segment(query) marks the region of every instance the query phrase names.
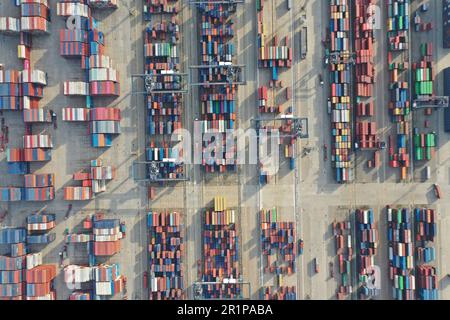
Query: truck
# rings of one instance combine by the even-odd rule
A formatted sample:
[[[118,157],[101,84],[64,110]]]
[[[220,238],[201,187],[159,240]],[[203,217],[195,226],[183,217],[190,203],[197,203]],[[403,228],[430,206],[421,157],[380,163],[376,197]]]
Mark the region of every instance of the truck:
[[[425,171],[425,179],[428,180],[431,178],[431,168],[430,166],[426,166]]]
[[[433,185],[436,198],[440,199],[442,198],[442,194],[440,186],[437,184],[435,184]]]
[[[308,27],[304,26],[301,31],[300,34],[300,46],[301,58],[304,59],[306,58],[307,52],[307,28]]]
[[[292,0],[286,0],[287,2],[287,10],[291,10],[292,6]]]
[[[319,265],[317,259],[318,258],[314,258],[314,271],[315,273],[319,273],[320,270]]]

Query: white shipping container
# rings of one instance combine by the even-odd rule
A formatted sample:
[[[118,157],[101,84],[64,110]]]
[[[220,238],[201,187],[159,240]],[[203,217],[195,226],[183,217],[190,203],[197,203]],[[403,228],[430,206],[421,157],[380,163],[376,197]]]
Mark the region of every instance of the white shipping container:
[[[89,57],[89,61],[90,63],[89,67],[92,68],[108,68],[112,67],[112,60],[109,56],[101,55],[94,55]]]
[[[104,180],[92,180],[92,189],[93,193],[98,193],[105,192],[106,190],[106,181]]]
[[[35,17],[21,17],[20,23],[21,27],[21,31],[30,31],[28,32],[38,31],[47,32],[49,28],[49,23],[45,18],[39,17],[33,16]]]
[[[47,77],[45,72],[40,70],[22,70],[24,71],[20,71],[20,73],[19,78],[22,83],[36,83],[44,85],[47,85]]]
[[[91,124],[91,133],[101,133],[120,134],[121,132],[120,125],[120,121],[92,121]]]
[[[62,113],[62,117],[63,121],[88,121],[89,119],[89,109],[85,108],[63,108]]]
[[[20,27],[20,19],[18,19],[11,17],[0,17],[0,31],[7,32],[20,32],[21,28]]]
[[[30,110],[30,97],[26,96],[23,96],[23,100],[22,98],[23,104],[23,109],[28,110]]]
[[[91,68],[89,71],[89,81],[113,81],[117,82],[119,78],[118,72],[115,69],[111,68]]]
[[[86,17],[86,18],[90,16],[90,11],[89,6],[81,3],[57,3],[57,15],[62,16],[79,16]]]
[[[33,0],[33,3],[37,3],[42,4],[48,7],[49,7],[48,4],[48,0]],[[31,1],[27,0],[18,0],[20,1],[20,5],[21,4],[29,3]]]
[[[78,81],[68,81],[64,82],[64,95],[74,95],[85,96],[89,95],[89,83]]]
[[[94,241],[99,242],[110,242],[120,240],[122,239],[122,234],[120,231],[119,233],[110,235],[96,235]]]
[[[102,180],[109,180],[113,179],[113,168],[110,166],[106,166],[104,167],[91,167],[91,174],[93,179]]]
[[[35,223],[27,224],[27,230],[30,231],[40,231],[49,230],[55,227],[55,221],[50,221],[52,222],[39,223]]]
[[[93,229],[94,236],[95,235],[109,235],[118,234],[120,232],[120,228],[118,225],[118,227],[106,229],[97,229],[99,228]]]
[[[64,280],[66,284],[82,283],[87,282],[93,280],[93,271],[91,267],[80,266],[74,265],[70,265],[64,268]]]
[[[33,269],[34,268],[40,265],[42,265],[42,254],[40,251],[39,253],[29,254],[26,257],[26,266],[27,270]]]
[[[53,144],[52,141],[51,136],[47,135],[26,135],[24,136],[23,137],[23,144],[24,148],[28,149],[31,148],[53,148]]]
[[[95,282],[95,292],[97,295],[104,296],[108,296],[112,295],[112,287],[111,282]]]

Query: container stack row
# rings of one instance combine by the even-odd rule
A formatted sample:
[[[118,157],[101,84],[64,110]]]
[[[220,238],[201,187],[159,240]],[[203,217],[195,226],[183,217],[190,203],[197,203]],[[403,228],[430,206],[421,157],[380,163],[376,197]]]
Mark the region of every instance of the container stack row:
[[[350,3],[345,0],[330,0],[330,12],[331,14],[329,23],[330,37],[330,52],[340,58],[331,61],[329,67],[331,83],[331,109],[332,161],[335,168],[335,177],[337,182],[342,183],[346,183],[353,180],[352,147],[352,113],[353,111],[351,97],[351,64],[346,61],[351,51],[350,34],[351,29],[350,25],[351,11]]]
[[[64,280],[69,290],[75,290],[70,296],[69,300],[99,300],[104,298],[113,297],[124,290],[126,280],[124,276],[120,274],[120,268],[118,264],[101,264],[103,265],[89,267],[76,265],[69,265],[64,268]]]
[[[279,105],[270,104],[269,99],[269,91],[267,86],[263,86],[259,88],[258,89],[258,104],[259,112],[262,113],[274,113],[279,114],[281,111],[281,106]]]
[[[297,300],[296,289],[295,287],[289,287],[283,286],[285,287],[272,288],[274,287],[263,287],[261,291],[261,299],[264,300]]]
[[[367,120],[374,116],[374,105],[373,94],[375,70],[374,61],[374,50],[373,45],[375,41],[373,27],[367,19],[367,13],[376,2],[373,0],[356,0],[354,6],[355,13],[354,28],[354,46],[356,54],[355,77],[356,95],[357,137],[357,141],[361,149],[375,149],[377,140],[376,123]]]
[[[409,52],[410,46],[409,42],[410,30],[410,0],[389,0],[387,2],[388,24],[388,64],[390,76],[389,85],[390,96],[389,109],[391,114],[392,122],[397,125],[396,138],[396,145],[391,138],[390,149],[390,167],[401,169],[401,181],[408,179],[408,168],[410,167],[409,142],[410,137],[409,126],[411,119],[410,90],[409,75],[410,71],[409,60]]]
[[[444,86],[444,96],[450,96],[450,67],[448,67],[443,70]],[[450,132],[450,108],[445,108],[444,111],[444,131],[446,132]]]
[[[178,0],[145,0],[144,3],[143,11],[145,20],[150,21],[153,14],[176,14],[179,12],[178,3],[177,5]]]
[[[146,95],[148,138],[148,147],[146,153],[146,159],[149,163],[147,170],[147,174],[151,181],[174,180],[183,179],[185,175],[183,162],[181,160],[178,149],[170,147],[166,141],[170,141],[172,133],[182,128],[183,107],[182,80],[180,73],[180,58],[179,54],[180,27],[178,23],[178,10],[171,10],[179,5],[176,1],[148,1],[144,8],[144,13],[148,18],[153,17],[155,22],[149,23],[144,32],[144,66]],[[152,10],[145,12],[145,8]]]
[[[232,66],[235,60],[234,18],[236,11],[236,4],[220,3],[201,3],[196,6],[201,21],[199,30],[200,46],[200,57],[199,80],[201,84],[199,92],[201,113],[200,130],[203,136],[203,158],[202,165],[206,172],[236,171],[236,148],[227,144],[226,133],[235,131],[236,111],[237,85],[233,83],[235,76]],[[215,145],[215,152],[208,153],[207,148],[210,143]],[[215,139],[210,135],[218,135]]]
[[[206,284],[202,285],[202,294],[205,299],[237,299],[242,297],[242,285],[238,282],[240,278],[239,255],[239,240],[237,223],[236,222],[237,218],[234,210],[226,209],[224,199],[223,198],[215,200],[215,208],[206,209],[203,215],[203,264],[201,282],[210,282],[213,284]]]
[[[81,186],[72,186],[64,187],[64,199],[70,201],[76,201],[89,200],[94,198],[96,194],[105,192],[107,183],[115,178],[115,168],[111,166],[107,166],[103,165],[103,161],[100,159],[95,160],[91,160],[90,167],[88,172],[82,171],[73,174],[73,181],[81,181]]]
[[[416,256],[417,291],[418,289],[417,298],[420,300],[438,300],[438,292],[439,288],[438,281],[438,274],[435,261],[436,255],[435,246],[435,239],[437,231],[437,212],[433,209],[420,207],[416,207],[414,210],[414,224],[415,234]]]
[[[443,47],[448,49],[449,47],[450,49],[450,0],[443,0],[442,2],[443,8],[442,13],[443,11]]]
[[[20,18],[8,17],[0,17],[0,32],[12,34],[23,32],[38,34],[47,33],[49,28],[50,18],[50,6],[48,0],[16,0],[15,4],[20,7]]]
[[[334,222],[332,226],[335,240],[335,246],[339,264],[338,268],[339,272],[340,278],[338,289],[336,295],[338,300],[343,300],[348,295],[352,294],[353,290],[351,275],[351,262],[353,258],[352,230],[351,223],[348,221],[344,221],[340,222]]]
[[[55,214],[32,214],[27,217],[26,220],[27,225],[27,229],[29,233],[34,232],[47,232],[54,228],[56,225],[56,218]]]
[[[296,125],[294,120],[287,118],[277,122],[282,124],[276,124],[270,121],[265,124],[260,123],[258,130],[259,146],[259,155],[267,155],[269,151],[266,150],[266,146],[263,144],[269,141],[277,146],[281,146],[282,153],[289,163],[289,169],[294,171],[296,164],[296,159],[295,148],[298,137],[295,132],[296,128]],[[271,166],[271,164],[266,165],[262,162],[260,162],[260,183],[263,184],[269,183],[274,170]],[[267,137],[267,141],[261,142],[262,138],[260,137]],[[277,137],[273,135],[277,133]]]
[[[62,117],[63,121],[78,122],[84,122],[89,121],[89,131],[91,135],[91,142],[93,147],[108,147],[112,146],[113,137],[121,133],[121,125],[120,127],[121,114],[120,109],[111,107],[107,108],[106,107],[86,108],[75,108],[69,107],[62,109]]]
[[[53,288],[53,280],[56,276],[56,265],[48,264],[44,266],[41,252],[31,253],[28,245],[36,243],[29,237],[33,237],[37,229],[27,231],[25,228],[5,228],[0,230],[0,245],[5,255],[0,255],[0,300],[56,300],[56,293]],[[29,226],[29,218],[34,222],[41,220],[35,215],[27,216],[27,226]],[[42,215],[43,219],[52,219],[52,215]],[[40,233],[45,232],[48,230],[41,230]]]
[[[81,67],[84,73],[84,78],[77,81],[65,81],[63,85],[63,94],[69,96],[80,96],[85,97],[85,107],[63,108],[63,121],[89,121],[89,132],[91,136],[92,147],[110,147],[114,136],[121,133],[120,122],[121,118],[119,109],[103,107],[97,107],[94,103],[94,98],[109,97],[118,97],[120,93],[120,75],[114,67],[111,59],[105,55],[105,36],[99,29],[99,24],[92,16],[91,8],[117,8],[117,1],[106,1],[72,0],[70,1],[62,1],[57,4],[58,15],[68,19],[73,15],[79,16],[79,25],[72,29],[61,29],[59,34],[60,40],[60,53],[62,57],[81,59]]]
[[[366,299],[380,295],[380,289],[375,287],[367,286],[372,281],[380,282],[380,279],[374,279],[377,275],[375,272],[375,257],[378,251],[379,237],[377,225],[374,220],[374,212],[372,208],[369,209],[358,209],[355,211],[356,231],[356,238],[358,245],[357,253],[358,257],[357,262],[359,273],[359,283],[362,284],[359,289],[359,295],[361,299]]]
[[[55,214],[41,213],[34,213],[27,216],[26,221],[27,226],[26,228],[28,232],[26,239],[27,244],[48,244],[52,242],[56,239],[56,233],[49,233],[56,225],[56,218]]]
[[[267,41],[264,22],[264,0],[261,0],[257,7],[258,13],[257,12],[258,50],[258,67],[270,69],[272,74],[271,79],[271,87],[276,86],[275,84],[279,82],[278,77],[278,68],[290,68],[292,65],[292,49],[289,44],[288,38],[286,36],[284,45],[280,44],[276,35],[274,37],[270,43]]]
[[[147,220],[148,218],[149,245],[148,249],[149,253],[150,273],[150,299],[155,300],[167,300],[182,299],[184,296],[184,278],[183,261],[184,251],[182,215],[177,212],[157,212],[153,211],[148,213]]]
[[[393,208],[387,207],[387,213],[388,231],[387,236],[389,244],[388,250],[389,266],[390,279],[393,285],[392,292],[393,299],[398,300],[415,300],[416,294],[416,282],[414,272],[414,262],[413,233],[411,215],[410,209],[406,208]]]
[[[149,170],[150,180],[155,181],[155,180],[174,179],[182,179],[184,176],[184,167],[182,163],[183,149],[176,147],[172,147],[166,142],[161,143],[161,147],[156,147],[156,144],[153,140],[150,145],[146,150],[147,161],[153,162],[157,169],[153,171]]]
[[[264,263],[264,272],[279,275],[290,275],[294,274],[296,270],[295,266],[296,256],[296,246],[295,227],[294,222],[280,222],[278,218],[277,208],[267,210],[263,209],[260,213],[261,229],[261,244]],[[275,260],[271,261],[273,257]]]
[[[436,150],[436,145],[437,135],[435,132],[427,133],[419,133],[419,129],[415,127],[413,136],[414,146],[414,158],[416,161],[420,161],[424,160],[429,161],[434,157]]]
[[[18,201],[50,201],[54,199],[55,194],[55,190],[54,186],[55,180],[54,174],[24,174],[24,187],[0,187],[0,202],[5,201],[11,201],[9,202]]]
[[[89,0],[89,5],[93,8],[110,8],[117,9],[119,0]]]
[[[104,214],[102,213],[97,213],[86,218],[83,222],[83,233],[73,233],[65,235],[65,242],[69,244],[87,244],[88,253],[90,256],[90,262],[93,264],[97,257],[110,257],[120,252],[121,248],[121,241],[125,236],[125,224],[121,223],[119,219],[105,219]]]
[[[0,110],[6,110],[13,111],[35,109],[39,109],[39,101],[43,96],[44,88],[47,84],[47,77],[45,72],[39,70],[27,69],[21,71],[15,70],[8,70],[0,69]]]
[[[414,87],[415,97],[419,99],[424,98],[426,99],[433,96],[435,92],[434,86],[435,76],[435,69],[433,57],[433,47],[431,42],[427,43],[422,43],[420,46],[421,59],[420,62],[412,64],[412,68],[414,77]]]
[[[173,91],[181,90],[181,76],[176,74],[179,72],[179,55],[177,43],[179,36],[179,26],[173,16],[167,26],[161,26],[160,22],[147,27],[145,33],[144,55],[145,57],[145,69],[146,79],[145,88],[153,92],[146,95],[148,126],[149,135],[171,135],[176,129],[181,129],[183,108],[181,93],[174,93]]]

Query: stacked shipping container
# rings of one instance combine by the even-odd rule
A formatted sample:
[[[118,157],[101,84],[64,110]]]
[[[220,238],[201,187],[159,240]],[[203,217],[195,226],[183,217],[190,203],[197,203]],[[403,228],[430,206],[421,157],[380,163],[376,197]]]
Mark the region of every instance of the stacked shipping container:
[[[177,10],[170,9],[176,6],[177,0],[170,4],[166,1],[149,1],[144,7],[148,19],[152,16],[158,17],[158,22],[150,23],[144,33],[144,67],[146,76],[145,83],[147,91],[146,99],[147,111],[148,132],[151,139],[146,153],[147,159],[151,164],[147,168],[147,174],[151,181],[162,180],[174,180],[184,178],[184,166],[178,155],[178,150],[170,148],[166,140],[166,135],[170,135],[176,130],[181,129],[182,125],[183,106],[182,83],[182,78],[180,74],[180,61],[177,43],[180,37],[180,30],[177,20]],[[163,142],[155,141],[157,138]],[[172,13],[168,16],[164,14]]]
[[[410,119],[410,111],[409,66],[409,57],[408,53],[409,47],[410,26],[409,17],[409,0],[387,0],[388,22],[388,63],[390,74],[390,81],[389,85],[390,95],[390,100],[389,107],[392,116],[392,120],[397,126],[397,138],[396,149],[390,137],[390,166],[394,168],[401,168],[401,180],[406,180],[408,176],[408,169],[410,166],[408,141],[410,137],[409,127]]]
[[[416,208],[414,210],[414,221],[416,252],[417,291],[418,290],[417,298],[420,300],[438,300],[438,275],[437,268],[432,265],[436,256],[434,244],[437,228],[437,215],[434,209],[426,208]]]
[[[442,9],[443,15],[443,47],[448,49],[449,47],[450,49],[450,0],[444,0],[442,1],[443,7],[443,11]]]
[[[235,212],[234,210],[226,209],[224,199],[215,199],[215,208],[205,210],[203,217],[204,221],[203,230],[203,269],[202,282],[210,282],[214,284],[203,284],[202,289],[203,297],[209,299],[236,299],[242,297],[241,284],[237,283],[240,277],[239,262],[239,238]]]
[[[4,255],[0,256],[0,300],[56,300],[56,294],[53,288],[52,282],[56,275],[56,265],[42,265],[42,253],[31,253],[27,254],[28,250],[27,244],[32,244],[35,242],[30,241],[25,228],[6,228],[0,230],[0,246],[7,245],[9,248],[8,255]],[[7,251],[2,249],[3,253]]]
[[[79,16],[80,24],[77,28],[60,30],[60,54],[65,57],[81,58],[81,66],[85,73],[84,81],[64,81],[64,94],[72,96],[84,96],[86,100],[86,108],[73,108],[69,107],[63,109],[63,121],[90,121],[89,130],[93,147],[111,147],[113,136],[121,133],[120,124],[121,117],[119,109],[94,106],[93,97],[111,96],[116,97],[120,95],[119,73],[113,68],[111,59],[104,55],[105,49],[104,33],[100,32],[97,21],[92,17],[90,7],[108,8],[117,8],[116,1],[78,1],[72,0],[58,3],[58,15],[68,17],[75,14]]]
[[[359,273],[359,283],[362,284],[359,291],[361,299],[365,299],[380,295],[380,289],[371,287],[367,285],[370,281],[374,280],[380,283],[380,279],[372,279],[378,275],[374,273],[375,259],[375,255],[377,254],[378,248],[379,238],[377,225],[374,221],[374,214],[373,209],[358,209],[355,211],[356,231],[356,238],[358,245],[358,249],[357,253],[358,257],[357,262]]]
[[[335,239],[336,253],[338,257],[339,265],[339,273],[341,276],[340,283],[336,295],[339,300],[344,299],[346,295],[352,294],[353,291],[351,275],[351,263],[353,255],[352,234],[352,229],[350,221],[345,221],[341,222],[333,222],[333,231]]]
[[[412,67],[413,71],[414,79],[414,90],[416,98],[428,98],[434,95],[434,90],[435,70],[433,58],[433,47],[431,42],[429,43],[423,43],[420,45],[421,59],[419,63],[413,63]]]
[[[73,175],[73,180],[77,181],[81,181],[81,186],[72,187],[72,186],[64,188],[64,200],[88,200],[92,199],[98,193],[105,192],[107,182],[115,178],[115,169],[111,166],[104,166],[101,159],[96,160],[91,160],[90,167],[88,172],[78,172]]]
[[[351,88],[351,64],[344,61],[348,58],[351,51],[349,34],[350,32],[350,5],[348,1],[344,0],[330,0],[330,9],[331,13],[329,26],[331,43],[330,52],[339,56],[339,59],[330,62],[331,94],[331,109],[332,153],[332,160],[336,170],[336,180],[340,183],[345,183],[353,180],[352,155],[352,115]]]
[[[295,229],[294,222],[280,222],[278,218],[277,209],[274,208],[269,210],[263,210],[260,212],[261,230],[261,243],[264,260],[264,271],[270,273],[278,275],[283,274],[291,275],[296,272],[295,264],[296,250]],[[275,261],[271,262],[271,257],[275,254]]]
[[[278,82],[278,68],[290,68],[292,64],[292,49],[289,45],[288,38],[285,37],[285,46],[279,45],[277,36],[274,37],[271,44],[267,45],[266,39],[264,22],[263,18],[264,14],[264,0],[261,0],[259,5],[257,6],[258,14],[257,12],[258,19],[257,23],[258,39],[258,67],[271,69],[272,74],[271,81],[271,87]]]
[[[415,300],[415,294],[414,257],[413,245],[412,226],[410,212],[409,208],[403,208],[395,209],[387,207],[388,236],[389,248],[388,246],[389,270],[390,276],[393,286],[392,297],[397,300]]]
[[[145,20],[151,20],[151,16],[154,14],[177,14],[179,10],[178,8],[177,1],[179,0],[145,0],[144,3],[144,9],[143,7],[144,16]]]
[[[368,14],[375,4],[375,0],[356,0],[354,6],[355,10],[354,33],[354,44],[356,55],[356,62],[355,71],[357,110],[356,114],[357,118],[356,129],[357,141],[361,149],[372,149],[376,148],[376,123],[366,121],[365,118],[374,116],[374,108],[373,93],[375,69],[373,60],[374,54],[373,44],[375,41],[373,30],[373,26],[370,22]]]
[[[287,287],[283,286],[283,287],[276,288],[268,287],[263,287],[261,291],[262,292],[261,297],[261,299],[266,300],[297,300],[296,297],[296,288],[294,287]]]
[[[149,242],[150,272],[150,300],[167,300],[182,299],[184,296],[184,274],[182,262],[184,253],[183,232],[183,226],[181,220],[181,214],[177,212],[157,212],[153,211],[148,213]]]
[[[120,274],[120,269],[118,264],[110,264],[112,265],[101,264],[103,265],[86,267],[86,266],[71,265],[64,267],[64,280],[69,290],[77,290],[71,294],[70,300],[90,300],[92,298],[97,300],[103,297],[112,297],[124,290],[126,281],[124,276]],[[81,290],[86,287],[86,284],[90,284],[91,290]]]
[[[414,147],[414,159],[418,161],[427,160],[431,160],[435,154],[437,135],[435,132],[429,133],[428,134],[420,133],[419,132],[418,128],[415,128],[413,137]]]
[[[224,172],[228,170],[234,171],[236,167],[236,146],[230,147],[225,136],[226,132],[232,133],[235,129],[236,111],[236,96],[237,86],[233,83],[233,75],[229,67],[233,65],[235,55],[233,17],[236,10],[236,4],[220,3],[196,4],[201,20],[200,31],[200,63],[203,67],[199,69],[199,82],[205,84],[200,87],[201,123],[201,132],[204,136],[203,143],[203,159],[202,164],[207,172]],[[211,134],[221,135],[223,139],[215,139],[214,144],[221,143],[221,146],[216,145],[215,152],[208,154],[206,147],[212,141]]]

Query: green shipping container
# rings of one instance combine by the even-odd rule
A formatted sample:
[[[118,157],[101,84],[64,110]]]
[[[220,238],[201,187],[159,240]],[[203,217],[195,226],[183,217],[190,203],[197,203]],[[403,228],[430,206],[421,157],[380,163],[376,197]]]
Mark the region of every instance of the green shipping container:
[[[427,160],[431,160],[432,158],[432,149],[431,147],[427,147],[426,150],[426,158]]]
[[[402,276],[401,275],[398,279],[398,286],[400,290],[404,290],[404,280]]]
[[[415,150],[415,158],[418,162],[419,161],[423,160],[423,152],[421,147],[416,147]]]

